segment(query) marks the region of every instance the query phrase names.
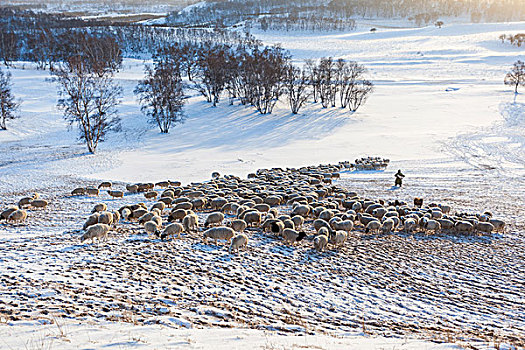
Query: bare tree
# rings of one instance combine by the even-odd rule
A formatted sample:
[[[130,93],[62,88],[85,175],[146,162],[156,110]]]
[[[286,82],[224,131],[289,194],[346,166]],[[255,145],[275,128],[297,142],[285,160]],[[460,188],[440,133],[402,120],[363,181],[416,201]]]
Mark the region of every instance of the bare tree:
[[[257,110],[262,114],[266,114],[271,113],[276,103],[284,92],[284,79],[289,59],[288,53],[279,47],[267,47],[262,50],[254,49],[252,53],[254,64],[251,65],[251,71],[248,71],[248,80],[247,82],[250,86],[251,102]]]
[[[525,86],[525,62],[519,60],[514,63],[513,67],[509,73],[508,72],[504,80],[505,85],[515,86],[514,87],[514,91],[517,95],[518,91],[518,88],[521,84],[521,86]]]
[[[365,67],[353,61],[348,62],[344,62],[339,79],[339,92],[341,107],[346,108],[350,102],[350,99],[355,96],[355,92],[359,87],[359,80],[363,78],[363,74],[366,73]]]
[[[198,64],[198,53],[200,48],[194,43],[190,42],[178,47],[178,52],[181,59],[181,68],[185,73],[188,78],[188,80],[193,81],[193,74],[194,74]]]
[[[229,90],[232,90],[232,95],[238,97],[242,105],[253,104],[254,96],[254,84],[255,78],[253,74],[256,68],[256,63],[254,57],[244,49],[238,49],[235,55],[236,69],[232,71],[231,77],[229,85]]]
[[[344,61],[337,61],[338,71],[338,81],[341,107],[346,109],[347,105],[351,111],[354,112],[365,102],[373,90],[373,84],[364,78],[364,74],[366,73],[366,68],[356,62],[352,61],[348,62]]]
[[[115,38],[107,35],[105,36],[98,36],[85,32],[75,34],[68,34],[73,38],[69,40],[74,40],[77,52],[76,54],[83,56],[91,66],[90,69],[99,74],[104,74],[105,70],[116,71],[121,67],[122,61],[122,52]]]
[[[286,76],[285,84],[288,100],[291,110],[292,114],[297,114],[306,101],[307,101],[311,94],[308,88],[309,86],[309,76],[306,70],[290,65],[287,69]]]
[[[122,90],[113,80],[113,71],[95,72],[91,69],[91,64],[81,57],[75,56],[62,63],[51,67],[51,73],[58,84],[59,94],[58,107],[63,110],[65,120],[67,120],[70,126],[77,124],[80,133],[79,138],[85,142],[89,152],[94,153],[99,143],[103,141],[108,131],[118,131],[120,127],[120,120],[116,115],[116,107],[120,102]]]
[[[350,96],[348,105],[350,110],[354,112],[366,101],[368,97],[373,91],[373,85],[369,80],[364,80],[359,82],[357,88],[352,90]]]
[[[145,79],[140,81],[134,92],[138,95],[142,105],[141,109],[150,119],[150,123],[157,124],[162,133],[169,133],[170,128],[175,124],[183,122],[184,118],[183,112],[184,98],[183,86],[181,77],[180,66],[172,63],[167,57],[161,54],[156,57],[154,67],[146,66],[145,71]]]
[[[323,108],[326,108],[334,102],[334,97],[336,90],[335,69],[335,64],[332,57],[327,58],[321,58],[318,69],[320,77],[319,94],[320,99]]]
[[[9,72],[5,73],[0,69],[0,129],[5,130],[7,129],[6,122],[8,120],[17,118],[18,116],[16,113],[18,109],[20,103],[16,101],[12,93],[11,88],[12,88],[11,75]]]
[[[5,29],[0,29],[0,58],[6,66],[9,66],[13,60],[17,60],[20,48],[19,40],[17,36],[14,32],[3,30]]]
[[[230,47],[226,45],[213,45],[206,45],[206,49],[202,48],[201,52],[199,53],[197,73],[194,76],[194,88],[204,96],[208,102],[212,102],[213,106],[216,106],[220,99],[220,95],[225,89],[228,83],[231,79],[229,65],[230,52],[229,54]]]
[[[230,105],[233,105],[234,99],[239,97],[241,99],[241,103],[246,104],[241,97],[242,91],[242,87],[245,86],[242,71],[243,68],[242,63],[246,53],[245,49],[241,47],[238,47],[229,53],[228,60],[227,69],[229,78],[227,82],[225,87],[228,92]]]
[[[321,82],[321,78],[319,73],[319,69],[315,61],[309,59],[305,61],[305,66],[309,76],[309,80],[311,87],[312,85],[312,90],[313,102],[317,104],[319,97],[320,86]]]

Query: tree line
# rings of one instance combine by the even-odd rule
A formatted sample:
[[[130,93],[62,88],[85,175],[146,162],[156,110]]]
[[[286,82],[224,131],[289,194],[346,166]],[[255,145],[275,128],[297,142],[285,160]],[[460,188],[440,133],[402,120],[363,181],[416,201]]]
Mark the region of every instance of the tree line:
[[[271,30],[278,31],[351,31],[356,29],[356,20],[349,18],[325,17],[316,13],[287,13],[287,14],[271,16],[266,16],[247,21],[246,25],[250,28],[256,25],[263,31]]]
[[[323,108],[335,107],[339,101],[340,106],[354,112],[362,105],[373,89],[373,84],[364,78],[366,69],[355,62],[348,62],[341,59],[324,58],[318,61],[309,60],[303,67],[293,66],[289,53],[278,46],[235,46],[224,44],[206,43],[189,45],[175,43],[169,46],[158,49],[153,58],[153,65],[145,65],[145,75],[134,90],[144,114],[150,123],[157,125],[162,133],[168,133],[173,126],[184,120],[183,107],[187,98],[186,90],[191,89],[198,92],[214,107],[226,97],[232,106],[237,100],[239,105],[251,106],[262,115],[271,114],[277,102],[285,98],[294,115],[312,98],[312,102],[320,102]],[[108,132],[120,130],[120,119],[116,112],[122,96],[122,90],[113,78],[120,66],[111,61],[93,61],[91,55],[75,53],[64,61],[51,63],[50,72],[58,87],[59,95],[58,105],[70,127],[77,126],[79,133],[79,138],[86,144],[88,151],[94,153]]]
[[[182,107],[186,98],[185,89],[196,90],[214,107],[225,97],[232,106],[236,100],[240,105],[251,106],[261,114],[270,114],[279,100],[285,99],[292,113],[296,115],[309,99],[315,103],[320,102],[323,108],[340,106],[354,112],[364,103],[373,90],[373,84],[364,78],[367,69],[357,63],[340,59],[324,58],[318,61],[308,60],[302,68],[292,64],[290,54],[278,46],[268,47],[255,46],[251,47],[206,43],[189,48],[176,44],[160,49],[154,57],[153,66],[146,66],[145,79],[141,81],[135,90],[141,102],[144,113],[149,116],[151,122],[158,125],[161,132],[168,133],[171,126],[183,120]],[[193,52],[192,56],[187,52]]]
[[[7,65],[13,61],[24,61],[37,62],[40,68],[47,68],[54,62],[60,62],[72,55],[87,55],[96,56],[101,60],[106,60],[118,62],[120,56],[138,58],[152,55],[160,48],[175,42],[180,43],[189,43],[210,42],[246,45],[260,45],[260,42],[248,33],[217,28],[213,30],[198,28],[186,28],[160,27],[86,19],[73,18],[57,14],[49,14],[9,8],[0,8],[0,59]]]
[[[297,114],[307,101],[319,103],[325,108],[340,106],[354,112],[364,103],[373,90],[373,84],[364,78],[367,69],[355,62],[328,57],[316,61],[309,60],[301,67],[292,64],[288,53],[280,47],[232,47],[227,45],[207,44],[194,48],[195,53],[189,61],[181,56],[186,50],[175,44],[168,47],[159,49],[154,56],[153,66],[145,65],[145,77],[139,82],[134,91],[141,105],[141,110],[151,123],[157,125],[162,133],[168,133],[173,126],[184,121],[183,107],[187,97],[184,89],[194,89],[202,94],[210,104],[216,105],[227,94],[231,105],[237,99],[240,105],[250,105],[262,114],[270,114],[276,104],[284,95],[292,113]],[[88,55],[74,55],[64,61],[52,64],[50,71],[59,91],[58,107],[63,111],[64,118],[71,127],[76,126],[79,132],[79,139],[85,142],[88,151],[94,153],[109,131],[119,131],[121,124],[116,110],[121,101],[122,89],[113,78],[118,69],[117,65],[91,62]],[[0,128],[6,130],[6,121],[16,118],[20,102],[16,100],[12,92],[11,74],[0,71]],[[518,60],[504,78],[505,84],[513,87],[516,94],[519,86],[525,86],[525,63]]]
[[[525,3],[521,0],[405,0],[335,0],[325,1],[303,0],[234,0],[222,1],[206,1],[206,6],[197,6],[185,11],[172,11],[168,17],[168,22],[176,25],[220,27],[231,26],[243,21],[251,20],[265,26],[269,26],[284,29],[287,25],[292,31],[294,26],[292,19],[296,19],[302,22],[299,26],[315,30],[338,30],[339,26],[334,24],[339,22],[340,24],[358,18],[380,18],[409,19],[419,26],[433,23],[440,17],[470,17],[472,22],[487,21],[514,21],[525,20]]]

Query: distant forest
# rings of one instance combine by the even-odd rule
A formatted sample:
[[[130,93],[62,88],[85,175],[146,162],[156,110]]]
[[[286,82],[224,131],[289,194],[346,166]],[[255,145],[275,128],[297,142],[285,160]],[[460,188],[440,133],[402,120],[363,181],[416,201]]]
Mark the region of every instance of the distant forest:
[[[329,1],[315,0],[224,0],[220,1],[207,1],[205,6],[199,4],[181,12],[175,11],[170,13],[168,17],[168,23],[175,25],[198,26],[213,26],[218,27],[231,26],[246,20],[248,25],[257,26],[262,29],[300,30],[309,29],[351,29],[355,24],[353,20],[359,18],[381,18],[394,19],[398,18],[411,20],[418,26],[433,23],[439,19],[446,17],[465,17],[473,22],[485,21],[490,22],[525,20],[525,1],[521,0],[333,0]]]
[[[150,0],[146,1],[138,0],[2,0],[2,6],[16,6],[21,9],[36,10],[54,13],[60,13],[72,15],[101,15],[111,13],[117,13],[122,14],[129,13],[152,12],[156,13],[179,10],[200,0]]]
[[[160,48],[177,43],[182,44],[194,44],[198,43],[244,45],[249,46],[260,45],[259,41],[247,33],[218,28],[214,29],[151,26],[133,23],[109,21],[94,19],[85,19],[58,14],[53,14],[20,9],[11,7],[0,7],[0,61],[7,65],[11,62],[19,60],[37,62],[41,68],[49,67],[52,63],[62,61],[73,54],[78,53],[88,54],[97,58],[104,57],[112,62],[117,57],[149,57]]]

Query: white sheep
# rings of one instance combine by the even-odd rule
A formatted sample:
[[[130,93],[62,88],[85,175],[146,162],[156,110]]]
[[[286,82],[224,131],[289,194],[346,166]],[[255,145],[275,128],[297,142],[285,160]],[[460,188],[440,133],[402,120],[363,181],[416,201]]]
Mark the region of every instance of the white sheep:
[[[217,198],[215,198],[210,201],[210,205],[211,209],[216,210],[221,210],[222,212],[222,208],[225,207],[225,209],[231,212],[235,211],[234,207],[237,207],[232,203],[229,207],[225,205],[229,203],[228,202],[225,198],[219,197]]]
[[[335,229],[334,225],[337,223],[342,221],[342,219],[340,217],[336,216],[329,220],[329,224],[332,229]]]
[[[348,233],[353,230],[354,225],[352,221],[350,220],[346,220],[342,221],[338,221],[333,223],[333,228],[336,230],[340,230],[348,232]]]
[[[319,252],[323,252],[326,247],[328,243],[328,236],[327,236],[323,234],[315,237],[314,242],[314,248]]]
[[[264,203],[265,203],[271,206],[275,206],[280,205],[280,204],[282,201],[282,197],[278,196],[272,196],[274,195],[270,196],[269,196],[264,199]]]
[[[329,221],[334,215],[334,213],[330,210],[326,209],[319,213],[319,214],[318,218],[322,220]]]
[[[96,204],[91,212],[91,213],[107,211],[107,205],[104,203],[99,203],[97,204]]]
[[[106,224],[108,225],[112,225],[114,221],[113,215],[111,212],[105,211],[103,213],[102,211],[98,217],[98,223]]]
[[[394,220],[390,219],[387,219],[382,223],[381,228],[381,232],[385,234],[387,234],[391,233],[395,226],[395,224]]]
[[[441,226],[439,222],[435,220],[428,220],[425,222],[424,229],[428,234],[429,231],[433,231],[433,233],[439,233]]]
[[[21,209],[16,209],[18,210],[15,210],[8,216],[7,221],[9,222],[13,222],[20,223],[26,220],[27,216],[27,212],[25,210]]]
[[[288,228],[296,230],[294,229],[296,229],[295,224],[291,219],[286,219],[283,221],[285,228]]]
[[[249,211],[251,212],[247,212],[241,219],[243,219],[248,225],[249,226],[253,227],[255,225],[260,225],[261,223],[261,219],[262,217],[260,212],[256,211]]]
[[[105,181],[107,182],[102,182],[98,187],[98,189],[105,188],[110,188],[112,187],[112,183],[110,182],[109,182]]]
[[[105,224],[97,224],[90,226],[86,231],[81,237],[80,241],[82,243],[90,238],[92,243],[94,243],[95,238],[100,242],[101,239],[107,240],[107,236],[110,229],[110,226],[109,226]]]
[[[285,228],[282,232],[281,234],[285,243],[288,243],[293,245],[297,242],[301,241],[302,240],[306,237],[306,233],[304,231],[298,232],[294,230],[289,228]]]
[[[86,189],[82,187],[78,187],[80,188],[76,188],[70,192],[72,196],[85,195],[86,191]]]
[[[171,236],[177,236],[177,238],[181,238],[181,234],[184,230],[184,228],[182,224],[178,223],[172,223],[167,226],[161,234],[160,237],[162,239],[166,239],[170,237]]]
[[[143,224],[149,221],[155,216],[157,216],[157,213],[153,212],[147,212],[138,219],[138,222],[141,224]]]
[[[214,213],[210,213],[207,217],[204,226],[206,228],[212,226],[220,226],[222,223],[224,219],[224,214],[220,212],[212,212]]]
[[[183,226],[185,231],[189,233],[194,231],[197,232],[198,230],[198,217],[197,215],[192,213],[185,216],[182,221]]]
[[[438,206],[441,210],[443,214],[448,214],[450,212],[451,208],[449,205],[438,204]]]
[[[297,229],[301,228],[304,223],[304,219],[303,217],[299,215],[296,215],[292,217],[291,220],[294,224],[294,227]]]
[[[372,220],[366,225],[365,231],[366,233],[371,232],[373,232],[378,233],[380,228],[381,228],[381,223],[376,219]]]
[[[1,219],[7,220],[10,215],[15,211],[19,209],[17,206],[9,206],[9,207],[2,211],[0,214]]]
[[[160,202],[155,203],[151,208],[152,211],[156,209],[160,211],[160,215],[165,210],[166,206],[167,205],[163,202],[162,202],[158,201]]]
[[[121,212],[121,217],[122,215],[123,220],[128,221],[131,214],[132,213],[130,209],[128,208],[123,208]]]
[[[417,227],[417,223],[415,219],[411,218],[407,218],[404,223],[404,228],[405,232],[409,233],[414,232],[414,231]]]
[[[327,227],[322,227],[317,231],[317,235],[327,235],[325,236],[330,237],[331,233],[334,231]]]
[[[332,232],[330,239],[330,243],[332,243],[333,244],[335,248],[337,248],[343,245],[345,245],[344,244],[348,238],[348,236],[347,232],[343,231],[335,231],[337,232]]]
[[[144,193],[144,197],[147,199],[156,199],[158,196],[158,192],[154,191],[149,191]]]
[[[99,194],[99,190],[96,188],[95,188],[90,187],[86,188],[86,193],[90,196],[98,196]]]
[[[157,223],[153,221],[149,221],[144,224],[144,228],[147,234],[158,234],[158,232],[157,232],[159,227]]]
[[[433,210],[431,211],[432,219],[441,219],[443,216],[443,214],[441,210]]]
[[[30,206],[34,208],[45,208],[48,204],[49,203],[45,200],[41,199],[37,199],[32,201],[31,200]]]
[[[331,229],[331,228],[328,222],[324,220],[320,219],[316,219],[315,221],[314,219],[313,225],[315,230],[318,231],[321,229],[319,228],[325,227],[329,229]]]
[[[264,212],[265,213],[269,212],[271,208],[270,205],[262,203],[261,204],[257,204],[252,208],[260,212]]]
[[[205,206],[207,202],[206,198],[196,198],[191,201],[193,209],[198,210],[202,210]]]
[[[378,207],[372,211],[372,215],[377,218],[379,219],[383,219],[382,218],[387,212],[386,208],[382,207]]]
[[[489,222],[480,222],[476,224],[475,228],[480,232],[482,232],[490,234],[496,228]]]
[[[97,212],[89,216],[85,222],[83,226],[83,230],[85,230],[90,226],[94,225],[98,223],[98,219],[100,215],[101,214]]]
[[[182,209],[186,210],[190,210],[193,209],[193,206],[191,202],[179,202],[174,206],[174,210]]]
[[[137,193],[138,191],[138,185],[134,184],[130,185],[128,184],[125,186],[127,191],[131,193]]]
[[[308,217],[311,211],[311,207],[307,205],[298,205],[292,210],[291,215],[294,216],[298,215],[303,217],[306,218]]]
[[[244,247],[245,250],[247,250],[248,238],[245,234],[238,234],[231,239],[231,243],[229,249],[229,254],[233,253],[231,252],[233,251],[238,252],[241,247]]]
[[[457,232],[460,233],[470,233],[473,231],[474,227],[470,222],[466,221],[457,221],[454,227]]]
[[[148,210],[143,208],[139,209],[133,210],[131,214],[128,218],[128,220],[137,220],[147,213],[148,213]]]
[[[30,206],[31,202],[35,199],[32,197],[22,197],[18,202],[18,206],[19,208],[23,208],[25,206]]]
[[[247,227],[247,223],[243,220],[240,219],[236,219],[231,222],[231,226],[234,231],[239,232],[244,232],[244,231]]]
[[[494,227],[494,231],[504,233],[505,227],[505,222],[501,220],[497,219],[491,219],[493,218],[489,219],[489,223],[493,225]]]
[[[437,220],[440,224],[442,229],[445,230],[450,230],[454,228],[454,222],[448,219],[443,219],[443,218],[441,219],[437,219]]]
[[[168,222],[177,221],[177,220],[182,221],[187,214],[188,216],[188,211],[184,209],[172,209],[168,216]]]
[[[355,211],[357,213],[361,211],[362,211],[363,208],[361,203],[359,202],[355,202],[352,206],[352,208],[351,209]]]
[[[214,239],[216,246],[218,240],[225,240],[229,242],[230,242],[231,239],[235,234],[234,230],[231,228],[223,226],[219,226],[221,227],[214,227],[207,230],[203,233],[203,240],[205,244],[207,244],[207,240],[210,239]]]
[[[124,194],[124,192],[123,191],[113,190],[107,190],[107,192],[111,197],[116,198],[123,198]]]
[[[166,188],[170,186],[170,181],[162,181],[155,183],[155,186],[158,187],[162,188]]]
[[[237,203],[233,202],[228,202],[221,207],[220,211],[227,214],[235,214],[239,208],[241,206]]]
[[[162,226],[162,218],[160,216],[156,215],[154,215],[151,219],[150,221],[152,221],[156,223],[158,227]]]

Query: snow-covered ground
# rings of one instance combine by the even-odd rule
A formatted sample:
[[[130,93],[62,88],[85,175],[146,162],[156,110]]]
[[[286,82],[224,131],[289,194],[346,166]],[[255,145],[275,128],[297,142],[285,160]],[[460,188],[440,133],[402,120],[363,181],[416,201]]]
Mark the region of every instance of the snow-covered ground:
[[[413,29],[381,29],[374,34],[361,26],[356,32],[341,34],[255,33],[267,43],[282,43],[297,60],[331,55],[364,63],[370,70],[370,77],[376,85],[376,90],[365,106],[353,115],[339,108],[325,109],[311,103],[296,116],[292,116],[285,103],[279,104],[272,115],[259,115],[251,107],[229,106],[226,99],[215,109],[198,97],[191,98],[186,108],[187,120],[185,124],[175,127],[169,135],[160,135],[142,116],[132,91],[142,74],[142,61],[125,60],[124,69],[117,77],[126,91],[120,110],[123,122],[123,133],[110,135],[96,156],[84,154],[84,148],[75,141],[76,131],[69,132],[55,107],[56,93],[53,83],[46,82],[49,73],[30,69],[13,69],[16,95],[24,100],[21,119],[10,123],[9,130],[0,133],[0,164],[5,175],[17,175],[22,169],[36,174],[46,173],[88,176],[94,178],[129,181],[158,180],[175,176],[186,182],[207,179],[214,170],[242,175],[260,167],[275,166],[292,166],[352,159],[362,155],[375,154],[397,160],[432,159],[460,153],[462,159],[473,164],[523,175],[524,163],[524,100],[522,95],[515,96],[502,82],[505,73],[516,59],[523,58],[523,50],[498,41],[499,34],[519,31],[525,24],[463,24]],[[465,146],[471,151],[463,155]]]
[[[349,279],[329,286],[316,278],[304,278],[304,290],[298,291],[286,283],[278,283],[284,294],[257,294],[262,306],[249,304],[239,311],[239,320],[251,314],[251,306],[268,320],[268,308],[289,293],[300,294],[298,310],[305,311],[308,305],[317,304],[320,317],[310,310],[303,314],[304,321],[327,331],[343,316],[355,325],[364,309],[377,333],[389,321],[425,328],[442,327],[455,330],[467,325],[523,335],[525,322],[519,288],[524,283],[518,267],[523,260],[525,198],[525,94],[516,95],[501,82],[514,60],[525,59],[523,50],[500,42],[497,36],[523,30],[525,23],[446,25],[442,28],[389,28],[377,25],[377,33],[370,33],[371,22],[348,34],[276,33],[256,33],[265,43],[281,43],[298,60],[328,56],[356,60],[366,65],[377,88],[365,106],[353,115],[339,108],[325,109],[310,103],[295,117],[282,102],[272,115],[259,115],[250,107],[229,106],[225,98],[215,109],[196,96],[190,98],[186,107],[187,121],[164,136],[146,122],[131,91],[142,76],[143,61],[126,59],[117,79],[125,91],[120,113],[124,125],[121,133],[109,135],[95,155],[86,154],[85,147],[76,141],[76,130],[69,131],[56,108],[56,88],[48,79],[48,72],[35,70],[31,64],[18,63],[12,71],[16,96],[23,99],[20,119],[8,123],[9,131],[0,131],[0,200],[4,205],[35,189],[55,201],[50,208],[62,215],[50,221],[46,212],[33,212],[31,224],[13,229],[0,225],[0,271],[9,290],[0,290],[3,307],[28,315],[40,310],[42,303],[57,303],[52,312],[89,314],[97,324],[91,329],[86,317],[82,327],[66,320],[66,336],[57,336],[58,326],[11,323],[0,327],[0,348],[49,348],[68,348],[133,347],[142,345],[161,348],[185,347],[208,348],[227,338],[227,348],[340,348],[344,345],[377,349],[440,349],[448,347],[402,339],[350,337],[339,333],[337,338],[321,336],[286,337],[257,330],[173,330],[189,320],[200,320],[205,327],[229,320],[213,311],[196,309],[184,288],[176,289],[188,314],[161,325],[101,324],[92,309],[113,304],[97,294],[107,290],[124,299],[129,285],[120,278],[118,265],[111,265],[121,247],[126,254],[150,254],[149,242],[139,237],[119,237],[106,248],[83,249],[72,236],[95,200],[63,197],[72,188],[99,178],[121,182],[180,180],[187,182],[208,180],[212,171],[243,176],[261,167],[290,167],[355,159],[367,155],[378,155],[393,160],[386,172],[344,174],[341,184],[373,197],[410,199],[414,196],[451,203],[459,210],[492,210],[510,224],[510,234],[493,240],[455,241],[441,238],[422,242],[404,237],[363,245],[357,239],[349,245],[358,260],[329,258],[317,262],[322,269],[344,261],[344,269],[356,269]],[[291,252],[258,237],[254,250],[269,256],[268,268],[249,263],[247,275],[270,279],[281,272],[291,274],[296,266],[311,258],[306,248]],[[197,255],[186,263],[196,267],[198,259],[227,264],[230,273],[238,273],[238,262],[222,256],[221,250],[210,251],[192,240],[174,245],[176,250]],[[191,276],[178,280],[206,293],[214,290],[220,270],[209,277]],[[416,295],[397,282],[408,267],[422,276],[414,282],[425,293]],[[393,192],[390,181],[399,167],[407,174],[407,187]],[[422,246],[421,255],[391,262],[403,248]],[[148,289],[137,286],[135,305],[142,305],[150,296]],[[326,305],[316,293],[320,287],[335,295],[333,305]],[[126,268],[139,268],[142,259],[128,261]],[[87,262],[99,264],[101,269],[84,269]],[[21,291],[9,284],[20,277]],[[385,288],[376,281],[386,280],[395,285]],[[161,253],[173,253],[173,246],[163,246]],[[112,283],[91,285],[103,277]],[[236,292],[240,286],[234,284],[223,287]],[[159,301],[165,307],[173,307],[169,302]],[[115,207],[120,203],[103,199]],[[454,289],[441,290],[445,283]],[[260,256],[248,255],[249,262]],[[108,270],[115,274],[100,277]],[[81,295],[86,288],[93,294]],[[489,254],[494,260],[482,261]],[[141,278],[142,283],[157,283]],[[291,259],[286,266],[279,261]]]
[[[3,339],[0,344],[8,349],[96,349],[100,348],[119,349],[145,348],[158,349],[203,349],[226,350],[259,349],[275,350],[294,349],[353,349],[374,350],[385,349],[408,350],[445,350],[459,349],[459,347],[449,344],[441,344],[406,338],[396,339],[381,337],[369,337],[362,335],[348,335],[344,337],[335,337],[319,335],[311,336],[307,335],[295,336],[251,329],[175,329],[168,326],[160,325],[136,326],[132,324],[107,322],[101,323],[95,321],[81,324],[72,322],[44,325],[27,322],[18,324],[3,334],[0,326],[0,333]],[[10,335],[16,333],[16,337]]]

